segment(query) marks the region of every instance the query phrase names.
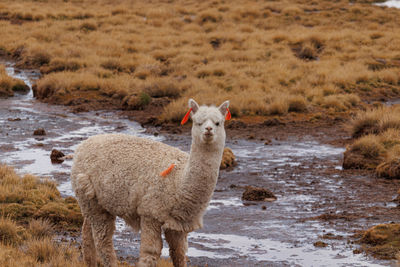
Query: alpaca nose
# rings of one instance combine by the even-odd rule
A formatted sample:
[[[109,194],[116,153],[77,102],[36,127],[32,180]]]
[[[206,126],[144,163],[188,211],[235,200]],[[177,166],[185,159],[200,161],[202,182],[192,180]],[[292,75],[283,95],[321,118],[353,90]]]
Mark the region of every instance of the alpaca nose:
[[[212,128],[213,127],[208,126],[207,128],[206,126],[206,130],[209,132],[211,132]]]

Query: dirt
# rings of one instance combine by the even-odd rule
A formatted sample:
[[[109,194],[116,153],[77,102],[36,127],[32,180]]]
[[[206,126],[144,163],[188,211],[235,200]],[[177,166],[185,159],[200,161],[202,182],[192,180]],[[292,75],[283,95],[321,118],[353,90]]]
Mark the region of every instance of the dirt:
[[[200,266],[319,266],[323,265],[338,266],[355,266],[390,265],[392,261],[382,261],[352,253],[360,248],[355,242],[354,233],[379,224],[398,221],[400,209],[393,200],[398,194],[400,180],[390,180],[378,177],[371,171],[342,169],[344,146],[351,140],[344,130],[345,119],[328,115],[317,122],[310,121],[311,114],[289,114],[287,118],[244,117],[227,122],[227,143],[236,158],[237,166],[221,171],[214,195],[204,218],[204,228],[189,235],[189,252],[190,264]],[[0,160],[14,166],[21,172],[33,173],[56,180],[60,191],[65,197],[72,194],[69,178],[71,160],[66,160],[61,164],[52,164],[49,157],[53,148],[63,151],[67,155],[72,153],[77,143],[91,135],[102,133],[120,132],[142,136],[163,142],[188,151],[190,143],[190,125],[182,127],[177,124],[159,125],[155,116],[162,110],[161,105],[155,113],[146,110],[134,111],[103,111],[74,113],[64,107],[48,105],[38,102],[28,96],[17,96],[13,98],[0,100],[0,121],[3,125],[0,131]],[[131,232],[122,220],[117,220],[117,228],[114,241],[119,257],[126,259],[137,259],[140,236]],[[278,199],[273,202],[257,202],[249,206],[240,199],[248,184],[270,190]],[[42,126],[47,132],[46,137],[32,137],[32,131]],[[322,239],[328,246],[320,248],[313,245]],[[168,248],[164,248],[163,255],[167,256]],[[12,122],[7,118],[22,118]],[[132,118],[138,118],[139,123],[132,122]],[[141,129],[140,124],[147,127]]]

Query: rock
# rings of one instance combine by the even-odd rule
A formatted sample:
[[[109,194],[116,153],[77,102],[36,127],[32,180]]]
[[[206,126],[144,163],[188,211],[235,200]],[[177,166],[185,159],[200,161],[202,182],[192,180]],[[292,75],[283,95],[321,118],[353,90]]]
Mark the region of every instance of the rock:
[[[322,241],[318,241],[313,244],[315,247],[320,247],[321,248],[329,246],[328,245],[328,244]]]
[[[46,133],[44,129],[43,128],[39,128],[35,130],[33,134],[33,135],[42,136],[46,135]]]
[[[269,139],[267,139],[264,143],[264,145],[269,145],[273,142]]]
[[[246,185],[245,190],[242,195],[242,200],[251,201],[275,201],[277,198],[272,192],[267,189],[258,187],[251,186],[247,186]]]
[[[7,120],[11,122],[16,121],[21,121],[21,118],[8,118]]]
[[[233,153],[231,149],[227,147],[225,147],[223,153],[222,161],[221,162],[220,169],[224,169],[235,166],[237,165],[234,154]]]
[[[54,149],[53,149],[50,156],[52,164],[53,163],[61,163],[65,160],[62,158],[66,155],[65,154],[58,150]]]

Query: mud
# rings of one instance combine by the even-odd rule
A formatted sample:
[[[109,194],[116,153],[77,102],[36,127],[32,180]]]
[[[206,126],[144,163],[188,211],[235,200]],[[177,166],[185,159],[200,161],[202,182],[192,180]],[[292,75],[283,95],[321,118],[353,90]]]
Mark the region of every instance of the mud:
[[[372,172],[342,169],[343,154],[347,136],[340,128],[342,121],[327,121],[325,125],[314,126],[310,123],[298,124],[282,121],[278,124],[263,127],[264,120],[254,119],[243,128],[228,128],[227,146],[231,148],[236,158],[237,167],[221,171],[214,195],[204,219],[204,228],[190,234],[188,255],[192,265],[207,266],[387,266],[395,263],[389,260],[378,260],[366,255],[352,253],[360,247],[353,243],[355,232],[367,229],[371,226],[398,220],[400,211],[396,203],[392,202],[400,186],[400,181],[377,178]],[[164,142],[188,151],[190,143],[189,127],[184,127],[181,134],[168,134],[160,127],[143,128],[140,123],[131,121],[128,113],[101,111],[96,112],[72,113],[66,107],[49,105],[35,101],[31,93],[0,100],[0,161],[15,167],[22,173],[31,173],[57,180],[59,191],[65,196],[72,195],[69,173],[72,162],[68,159],[60,164],[52,164],[50,158],[51,150],[58,149],[66,155],[71,154],[79,142],[94,134],[118,132],[143,136]],[[130,231],[123,221],[117,219],[117,228],[114,241],[119,257],[132,261],[138,257],[139,235]],[[240,200],[246,185],[268,188],[276,195],[277,200],[273,202],[263,202],[247,205]],[[30,81],[36,75],[22,71],[18,74],[31,86]],[[32,136],[33,131],[39,127],[46,130],[46,136]],[[326,247],[313,246],[325,236],[330,238],[323,239]],[[168,256],[168,247],[164,243],[163,256]],[[259,132],[248,140],[255,129]],[[9,64],[8,72],[15,74]],[[180,129],[179,125],[174,125],[175,129]]]

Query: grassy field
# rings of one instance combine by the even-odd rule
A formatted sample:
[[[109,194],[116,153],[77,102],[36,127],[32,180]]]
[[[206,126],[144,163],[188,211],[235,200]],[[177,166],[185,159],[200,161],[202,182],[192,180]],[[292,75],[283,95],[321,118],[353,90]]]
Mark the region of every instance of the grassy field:
[[[292,112],[313,114],[321,112],[325,114],[345,114],[364,105],[362,100],[379,101],[400,95],[400,29],[398,25],[400,10],[375,6],[369,1],[314,1],[308,0],[286,1],[225,1],[221,0],[189,1],[162,1],[56,0],[52,1],[6,0],[0,3],[0,54],[14,58],[21,67],[39,68],[43,75],[37,84],[36,94],[38,98],[54,103],[70,105],[98,101],[104,106],[107,101],[117,108],[136,110],[154,106],[162,106],[160,114],[156,114],[161,121],[179,121],[185,112],[187,98],[192,97],[202,103],[218,103],[230,98],[232,116],[283,116]]]

